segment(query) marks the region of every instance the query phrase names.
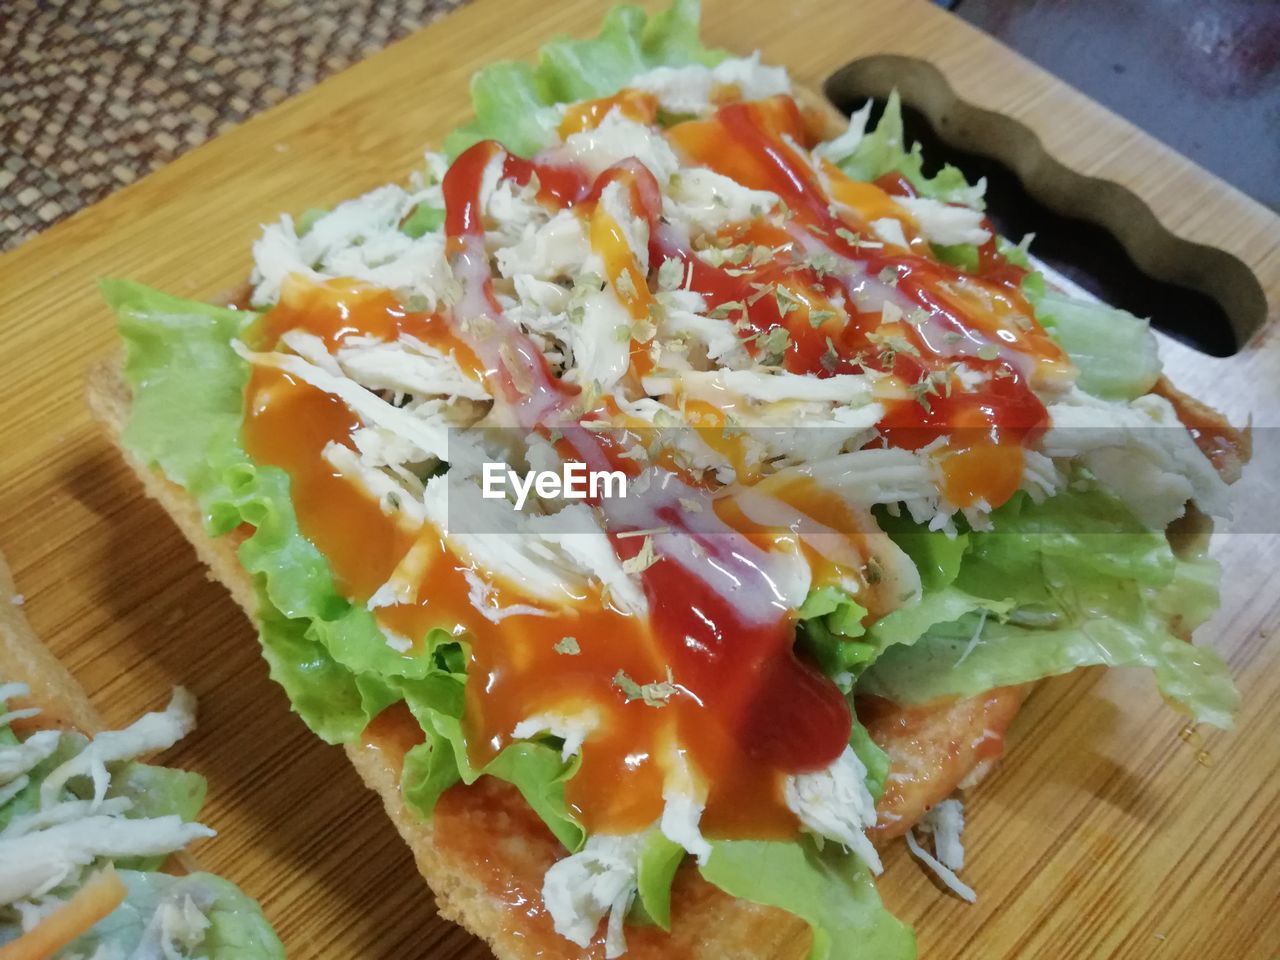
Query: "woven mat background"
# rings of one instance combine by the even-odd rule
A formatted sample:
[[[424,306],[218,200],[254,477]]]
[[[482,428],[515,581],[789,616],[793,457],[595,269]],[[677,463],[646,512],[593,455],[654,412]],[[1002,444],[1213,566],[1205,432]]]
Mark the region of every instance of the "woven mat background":
[[[0,0],[0,251],[9,248],[226,129],[425,24],[466,0]],[[1280,208],[1280,0],[934,0],[996,36],[1262,202]]]
[[[0,0],[0,250],[9,248],[265,108],[368,55],[461,4],[464,0],[39,0]]]

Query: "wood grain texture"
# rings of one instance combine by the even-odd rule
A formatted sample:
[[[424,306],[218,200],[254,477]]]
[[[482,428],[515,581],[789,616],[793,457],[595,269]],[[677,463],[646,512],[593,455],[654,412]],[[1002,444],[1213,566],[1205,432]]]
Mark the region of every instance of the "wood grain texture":
[[[189,297],[209,297],[244,278],[257,225],[279,213],[331,202],[404,174],[423,148],[466,117],[468,76],[488,59],[529,56],[546,36],[592,30],[606,5],[588,0],[483,0],[227,134],[0,259],[0,535],[33,625],[86,688],[109,724],[125,722],[184,682],[201,698],[201,728],[169,757],[210,777],[209,822],[223,832],[197,851],[206,867],[226,872],[262,901],[296,958],[482,958],[484,948],[434,916],[433,904],[405,848],[341,754],[310,737],[267,678],[249,625],[223,590],[207,582],[194,553],[95,431],[82,400],[84,370],[114,348],[112,321],[93,289],[99,276],[129,276]],[[1177,736],[1183,721],[1162,704],[1145,675],[1089,672],[1042,685],[1014,726],[1008,762],[971,797],[966,877],[981,893],[973,908],[944,896],[897,846],[888,856],[885,897],[896,913],[918,926],[922,958],[1086,957],[1271,960],[1280,941],[1280,799],[1280,641],[1280,596],[1274,577],[1280,546],[1275,535],[1235,534],[1216,544],[1226,572],[1223,612],[1201,633],[1227,656],[1246,698],[1238,729],[1204,739],[1212,767]],[[1251,267],[1267,293],[1268,324],[1238,356],[1216,361],[1166,343],[1172,379],[1241,420],[1276,428],[1280,377],[1280,219],[970,28],[924,2],[705,0],[705,32],[710,42],[743,52],[756,48],[814,88],[841,65],[872,52],[923,56],[939,66],[962,100],[1012,115],[1035,131],[1055,157],[1082,172],[1124,184],[1148,202],[1163,224],[1180,235],[1227,249]],[[1275,494],[1274,459],[1248,476],[1261,510]]]

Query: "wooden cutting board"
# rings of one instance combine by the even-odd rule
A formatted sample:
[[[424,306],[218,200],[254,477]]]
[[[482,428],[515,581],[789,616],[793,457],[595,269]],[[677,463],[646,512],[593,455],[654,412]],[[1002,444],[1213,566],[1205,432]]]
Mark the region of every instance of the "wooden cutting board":
[[[245,278],[257,225],[279,214],[338,200],[402,175],[468,113],[467,79],[489,59],[527,58],[551,34],[593,32],[606,6],[591,0],[479,2],[270,111],[0,258],[0,547],[9,555],[31,620],[113,723],[160,704],[173,684],[187,684],[201,700],[201,728],[168,758],[204,772],[211,781],[207,820],[222,832],[198,854],[260,899],[296,958],[481,958],[485,949],[440,919],[398,838],[338,751],[310,737],[269,682],[250,627],[98,434],[82,403],[84,370],[115,347],[114,327],[93,286],[103,276],[128,276],[188,297],[209,298]],[[1227,656],[1246,699],[1237,731],[1182,741],[1183,721],[1161,703],[1146,675],[1087,673],[1043,684],[1014,727],[1008,761],[970,797],[965,878],[980,891],[975,907],[946,896],[896,847],[882,886],[890,907],[917,927],[924,958],[1100,957],[1271,960],[1279,945],[1280,657],[1276,535],[1235,534],[1217,543],[1226,581],[1223,613],[1201,633]],[[989,39],[922,0],[705,1],[705,36],[710,43],[744,53],[757,48],[815,89],[848,62],[888,52],[936,64],[962,101],[1016,118],[1067,168],[1128,187],[1176,234],[1221,248],[1252,269],[1260,288],[1227,271],[1237,324],[1253,337],[1238,356],[1218,361],[1174,345],[1167,356],[1173,378],[1239,420],[1275,428],[1280,374],[1280,219]],[[1122,190],[1068,180],[1065,201],[1084,209],[1105,197],[1123,233],[1141,218]],[[1275,457],[1252,473],[1256,509],[1275,514]],[[1032,140],[1018,138],[1017,162],[1033,174],[1051,168]],[[930,110],[986,128],[935,90]]]

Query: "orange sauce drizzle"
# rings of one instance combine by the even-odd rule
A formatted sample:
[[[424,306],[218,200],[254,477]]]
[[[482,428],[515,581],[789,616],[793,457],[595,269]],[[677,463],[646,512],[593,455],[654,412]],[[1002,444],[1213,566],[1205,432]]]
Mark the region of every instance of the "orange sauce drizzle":
[[[669,611],[676,629],[662,629],[617,612],[596,589],[559,608],[546,604],[550,617],[515,615],[494,624],[471,604],[465,564],[429,526],[417,531],[380,507],[359,483],[337,475],[321,456],[328,443],[344,444],[360,421],[342,402],[274,368],[254,367],[247,389],[243,438],[255,461],[287,471],[300,529],[328,559],[340,592],[361,604],[389,579],[410,549],[424,557],[416,602],[377,609],[377,619],[386,628],[415,643],[405,657],[426,656],[425,638],[434,629],[465,639],[468,680],[465,693],[464,731],[473,764],[484,765],[511,742],[516,724],[540,713],[595,712],[599,725],[588,738],[580,769],[567,786],[567,800],[590,831],[627,832],[644,828],[661,816],[663,783],[669,752],[678,743],[712,784],[704,824],[740,835],[788,836],[796,822],[782,799],[779,763],[755,763],[741,747],[752,687],[738,687],[724,704],[707,710],[704,697],[677,696],[661,709],[625,699],[612,682],[619,669],[640,684],[663,680],[668,664],[698,692],[718,682],[713,667],[677,648],[693,631],[691,606]],[[275,309],[293,314],[287,319],[268,312],[259,329],[260,339],[277,329],[334,330],[340,319],[357,329],[381,323],[382,305],[376,297],[344,299],[332,289],[308,299],[305,314],[286,304]],[[645,573],[652,600],[679,595],[688,576],[664,559]],[[499,581],[493,587],[498,606],[531,602]],[[558,654],[554,647],[567,635],[578,640],[579,655]],[[762,658],[780,642],[790,647],[789,633],[755,644]],[[642,537],[619,541],[624,557],[640,549]],[[705,596],[700,605],[709,610],[716,599]],[[733,623],[725,609],[720,622]]]
[[[892,178],[876,184],[854,183],[829,164],[822,167],[834,199],[849,209],[833,209],[817,175],[788,143],[805,144],[807,133],[803,117],[790,97],[726,106],[710,118],[680,123],[668,135],[686,161],[703,164],[749,187],[777,192],[788,205],[798,226],[820,237],[833,252],[862,263],[871,278],[889,272],[896,288],[959,340],[978,332],[998,350],[999,362],[964,357],[968,366],[987,368],[992,384],[973,394],[960,393],[948,365],[958,358],[907,323],[898,334],[912,349],[886,360],[872,338],[892,331],[879,312],[860,313],[852,290],[846,298],[847,324],[835,333],[808,323],[813,307],[781,313],[766,297],[746,314],[758,334],[784,325],[791,338],[784,364],[790,371],[822,375],[868,368],[893,373],[907,386],[935,378],[939,394],[892,402],[880,427],[891,443],[917,449],[940,437],[951,437],[943,455],[944,491],[955,506],[969,506],[981,500],[996,508],[1016,491],[1022,464],[1021,444],[1030,442],[1048,425],[1047,411],[1030,388],[1028,380],[1056,381],[1070,375],[1071,366],[1063,351],[1040,326],[1019,288],[1021,276],[1004,268],[993,248],[981,254],[985,272],[970,275],[928,256],[909,215],[890,195],[911,193],[909,185]],[[777,281],[778,263],[766,264],[736,287],[722,276],[695,273],[711,307],[731,300],[753,281]],[[869,231],[869,221],[889,215],[902,222],[911,250],[883,246]],[[794,266],[785,269],[797,283],[786,283],[788,289],[805,289],[830,301],[837,284]],[[1030,360],[1028,373],[1014,367],[1013,358]],[[744,234],[761,231],[753,224]]]
[[[277,370],[255,367],[246,390],[245,444],[256,461],[286,470],[301,530],[328,559],[341,593],[362,604],[413,554],[417,601],[376,610],[380,624],[414,644],[405,657],[425,657],[428,633],[439,629],[463,642],[468,664],[463,725],[473,765],[484,765],[510,743],[515,725],[541,713],[593,715],[578,774],[566,785],[568,802],[591,832],[626,832],[646,827],[661,815],[663,782],[673,750],[683,749],[709,790],[702,828],[713,836],[790,836],[798,825],[781,798],[784,775],[829,763],[832,732],[847,734],[850,709],[832,685],[794,655],[792,620],[756,627],[745,624],[730,603],[672,561],[661,558],[640,577],[651,608],[648,623],[616,611],[597,587],[545,607],[549,616],[513,615],[495,623],[469,600],[468,566],[430,526],[420,529],[377,503],[357,481],[336,475],[321,456],[328,443],[347,444],[358,419],[341,402]],[[900,291],[959,331],[980,331],[1050,375],[1062,371],[1066,358],[1039,326],[1017,287],[1021,277],[990,247],[977,274],[965,274],[931,258],[911,215],[892,198],[911,189],[900,182],[856,183],[828,164],[815,171],[789,144],[812,145],[812,128],[790,96],[727,104],[709,118],[678,123],[666,135],[683,158],[784,198],[798,227],[820,237],[843,258],[864,263],[868,276],[893,268]],[[579,209],[614,290],[634,321],[649,317],[654,297],[619,223],[595,202],[606,181],[623,180],[636,213],[650,223],[650,267],[671,256],[683,261],[709,309],[738,301],[756,355],[761,337],[780,326],[788,331],[785,368],[818,376],[878,368],[906,384],[945,370],[950,359],[907,323],[899,334],[915,348],[890,360],[877,359],[871,334],[885,331],[880,313],[862,313],[844,282],[803,262],[790,229],[761,222],[734,227],[720,240],[774,247],[778,255],[733,272],[712,266],[659,236],[660,201],[651,174],[630,160],[590,184],[581,170],[506,156],[503,175],[525,184],[536,174],[544,204]],[[976,393],[942,389],[926,403],[890,399],[881,428],[889,443],[917,450],[942,435],[952,439],[941,455],[945,495],[956,506],[1007,501],[1021,479],[1022,445],[1044,428],[1047,414],[1020,371],[1004,359],[965,361],[991,377]],[[254,346],[268,350],[289,329],[314,333],[332,350],[356,334],[393,340],[406,333],[449,353],[475,378],[493,376],[445,318],[405,310],[390,293],[345,280],[321,284],[291,283],[253,333]],[[765,483],[759,488],[846,538],[849,563],[815,547],[814,539],[753,523],[729,500],[715,501],[719,519],[767,550],[791,544],[809,560],[817,583],[854,578],[866,587],[859,598],[877,617],[896,603],[867,576],[866,562],[876,554],[869,520],[809,482]],[[446,205],[451,257],[484,232],[477,197],[480,170],[501,148],[481,143]],[[595,128],[611,109],[650,125],[658,118],[658,100],[646,92],[628,91],[572,107],[565,114],[560,136]],[[760,476],[739,439],[725,433],[725,410],[701,400],[684,403],[686,420],[751,483]],[[613,682],[619,670],[640,684],[662,680],[669,665],[682,688],[663,708],[627,700]],[[872,241],[870,222],[884,216],[900,221],[911,249],[879,249],[840,238],[844,232]],[[487,612],[532,600],[501,580],[493,583]],[[624,561],[639,552],[643,539],[616,537],[615,550]],[[647,372],[648,350],[632,341],[632,371]],[[564,637],[576,638],[578,655],[555,652]],[[761,285],[782,286],[785,297],[755,296]],[[386,728],[405,724],[402,709]]]
[[[872,222],[886,218],[898,221],[913,253],[927,250],[927,243],[920,234],[919,226],[909,212],[878,184],[853,180],[830,161],[823,160],[821,168],[826,177],[832,199],[847,208],[857,220],[863,231],[870,232]]]
[[[597,203],[590,214],[589,235],[591,245],[604,261],[607,279],[612,289],[633,320],[642,321],[649,318],[654,302],[647,280],[620,224],[601,204]],[[653,370],[653,362],[646,344],[633,337],[631,341],[630,364],[634,374],[641,376]]]
[[[739,483],[752,484],[760,476],[759,465],[750,462],[744,435],[736,433],[728,423],[726,412],[721,408],[705,400],[691,399],[683,402],[685,419],[689,426],[696,429],[698,437],[710,448],[730,463]]]
[[[885,543],[887,535],[879,532],[873,517],[865,510],[859,511],[842,497],[806,476],[782,479],[766,478],[754,488],[793,507],[798,513],[834,532],[799,537],[799,545],[808,560],[814,584],[853,582],[860,586],[856,593],[860,603],[868,610],[867,623],[871,622],[898,607],[897,585],[883,578],[876,556],[889,546]]]
[[[652,124],[656,122],[659,110],[659,101],[653,93],[632,89],[625,89],[614,95],[569,106],[566,110],[558,130],[559,136],[563,140],[573,134],[595,129],[613,109],[617,109],[625,118],[644,124]]]
[[[478,381],[485,377],[484,366],[468,344],[456,336],[440,315],[406,310],[392,292],[355,280],[341,278],[315,283],[293,274],[283,284],[278,304],[258,321],[250,335],[254,348],[271,349],[282,335],[292,330],[298,330],[317,336],[330,352],[344,345],[346,340],[353,337],[369,337],[391,343],[406,335],[455,358],[462,371]]]
[[[653,301],[645,274],[641,271],[620,224],[598,203],[590,217],[590,239],[593,249],[600,253],[605,264],[607,278],[621,301],[633,318],[638,320],[647,318]],[[627,280],[620,279],[625,275]]]
[[[989,504],[1006,502],[1019,488],[1022,476],[1024,456],[1020,446],[1010,444],[979,443],[955,449],[942,460],[943,492],[949,502],[960,507],[972,506],[981,500]]]

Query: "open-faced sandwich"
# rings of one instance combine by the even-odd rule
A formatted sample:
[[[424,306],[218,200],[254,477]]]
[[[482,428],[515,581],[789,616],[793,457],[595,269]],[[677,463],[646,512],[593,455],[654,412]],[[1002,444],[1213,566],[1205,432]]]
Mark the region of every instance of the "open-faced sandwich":
[[[164,710],[146,714],[123,730],[105,730],[81,688],[40,642],[10,597],[16,596],[8,569],[0,556],[0,959],[16,960],[284,960],[283,948],[258,906],[227,880],[198,871],[185,848],[214,832],[195,820],[205,799],[205,780],[196,773],[139,762],[138,758],[172,746],[195,727],[194,698],[179,687]]]
[[[950,167],[928,176],[892,101],[873,130],[864,109],[845,125],[792,87],[785,70],[702,47],[694,2],[656,14],[617,8],[597,40],[552,42],[535,65],[497,64],[474,78],[475,119],[402,184],[267,226],[255,246],[251,289],[228,307],[193,303],[122,281],[105,284],[126,347],[123,367],[99,375],[91,399],[141,477],[256,623],[271,673],[318,736],[343,745],[410,844],[445,913],[485,939],[500,957],[914,957],[913,934],[879,903],[877,846],[899,835],[962,897],[959,789],[977,782],[1001,754],[1004,733],[1034,681],[1090,665],[1145,665],[1169,701],[1201,722],[1228,725],[1237,697],[1220,659],[1188,636],[1216,607],[1217,568],[1204,552],[1205,517],[1228,512],[1228,484],[1248,455],[1247,438],[1161,380],[1155,341],[1144,320],[1048,291],[1021,248],[997,236],[983,212],[983,188]]]

